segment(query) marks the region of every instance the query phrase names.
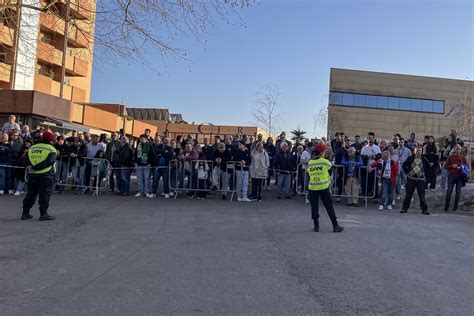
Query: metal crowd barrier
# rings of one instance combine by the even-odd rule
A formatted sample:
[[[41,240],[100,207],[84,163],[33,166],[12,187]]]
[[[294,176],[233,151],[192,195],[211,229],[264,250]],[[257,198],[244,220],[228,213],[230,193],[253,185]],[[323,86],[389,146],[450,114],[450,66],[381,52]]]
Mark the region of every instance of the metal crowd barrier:
[[[87,190],[92,190],[94,195],[98,195],[100,190],[106,189],[108,184],[108,175],[110,171],[110,167],[109,162],[105,159],[81,157],[81,158],[68,156],[67,161],[63,161],[60,155],[55,163],[55,191],[62,191],[64,187],[72,187],[77,189]],[[0,165],[0,180],[6,187],[4,191],[15,191],[26,192],[28,177],[27,168],[23,166],[7,165]],[[16,170],[21,170],[22,177],[13,177],[12,174]],[[18,181],[15,187],[14,178]],[[83,163],[83,165],[80,164],[80,159]]]
[[[199,198],[200,192],[208,193],[215,192],[223,194],[231,193],[230,201],[232,201],[235,192],[235,162],[226,162],[225,171],[221,170],[219,166],[215,165],[214,161],[208,160],[195,160],[185,161],[174,159],[169,162],[169,190],[175,192],[174,199],[176,199],[178,194],[186,192],[190,196],[197,194]]]
[[[101,158],[75,157],[68,156],[68,161],[63,161],[59,155],[56,164],[56,168],[55,185],[56,191],[62,191],[60,187],[70,187],[78,189],[76,190],[82,189],[82,193],[84,193],[88,190],[92,190],[94,195],[99,195],[100,190],[105,190],[108,186],[108,181],[111,168],[109,161]]]
[[[357,196],[348,194],[346,188],[345,166],[341,165],[333,165],[331,175],[331,181],[330,190],[332,197],[341,198],[353,198],[358,200],[363,199],[365,207],[366,209],[368,205],[368,200],[376,197],[376,187],[378,182],[376,172],[373,173],[368,171],[368,166],[363,166],[359,167],[359,173],[357,177],[358,192]],[[309,179],[305,169],[302,168],[304,164],[300,163],[297,167],[296,186],[298,194],[303,194],[307,198],[308,191],[307,184]],[[368,191],[369,189],[369,177],[374,177],[373,182],[372,191]],[[299,176],[300,172],[304,172],[302,177]],[[303,179],[303,183],[301,183],[301,179]],[[373,194],[367,194],[370,192]]]

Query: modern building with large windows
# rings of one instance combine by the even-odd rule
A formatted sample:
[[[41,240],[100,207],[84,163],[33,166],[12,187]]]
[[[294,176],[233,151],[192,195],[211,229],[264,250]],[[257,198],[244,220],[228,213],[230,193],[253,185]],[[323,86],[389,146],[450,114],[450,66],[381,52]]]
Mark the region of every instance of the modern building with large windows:
[[[369,131],[373,131],[379,139],[391,139],[395,133],[400,133],[406,137],[412,132],[416,133],[419,139],[426,135],[432,135],[437,138],[448,135],[451,128],[462,130],[465,138],[472,138],[473,125],[473,116],[471,103],[474,98],[474,82],[469,80],[460,80],[406,75],[331,68],[330,76],[328,115],[328,133],[330,137],[338,130],[350,136],[358,135],[365,137]]]

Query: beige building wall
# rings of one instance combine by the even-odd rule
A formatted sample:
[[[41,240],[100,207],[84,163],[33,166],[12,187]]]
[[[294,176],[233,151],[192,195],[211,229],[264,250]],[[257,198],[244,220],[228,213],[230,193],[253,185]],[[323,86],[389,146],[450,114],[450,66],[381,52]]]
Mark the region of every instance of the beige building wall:
[[[448,113],[452,106],[459,103],[474,100],[474,81],[460,80],[394,74],[362,71],[339,69],[331,69],[330,86],[330,92],[340,92],[399,97],[440,100],[445,101],[444,113]],[[350,136],[359,135],[365,138],[368,131],[373,131],[378,139],[391,139],[396,132],[407,138],[411,132],[417,133],[417,139],[421,139],[425,135],[432,135],[436,138],[446,136],[452,128],[460,129],[458,115],[447,117],[443,114],[382,109],[340,106],[329,105],[328,112],[328,136],[333,136],[334,132],[341,131]],[[472,113],[469,121],[472,129]]]

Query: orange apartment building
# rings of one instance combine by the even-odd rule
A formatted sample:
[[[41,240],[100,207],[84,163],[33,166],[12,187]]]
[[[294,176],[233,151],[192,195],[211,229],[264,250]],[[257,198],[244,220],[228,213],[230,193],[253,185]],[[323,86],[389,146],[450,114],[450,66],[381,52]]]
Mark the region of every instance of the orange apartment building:
[[[156,132],[155,126],[106,111],[97,106],[89,105],[92,73],[95,0],[61,0],[57,1],[45,0],[40,2],[41,9],[48,8],[48,11],[31,9],[38,6],[38,0],[7,1],[0,0],[0,122],[6,121],[9,114],[16,114],[20,123],[27,124],[31,127],[38,125],[47,125],[55,131],[67,132],[74,129],[96,133],[106,133],[123,129],[130,135],[139,136],[146,127]]]

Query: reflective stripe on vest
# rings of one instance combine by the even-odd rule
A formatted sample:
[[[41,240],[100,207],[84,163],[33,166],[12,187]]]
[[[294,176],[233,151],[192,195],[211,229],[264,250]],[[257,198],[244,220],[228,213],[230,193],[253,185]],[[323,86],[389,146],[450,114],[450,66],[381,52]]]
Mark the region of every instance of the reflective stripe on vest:
[[[57,153],[57,151],[52,145],[46,144],[39,144],[32,146],[28,151],[28,157],[32,165],[34,166],[43,162],[48,158],[49,154],[53,153]],[[48,167],[41,170],[31,170],[32,175],[33,174],[43,174],[48,172],[51,170],[55,173],[55,164],[52,164],[54,165]]]
[[[327,159],[323,158],[318,158],[309,162],[308,167],[306,171],[308,173],[309,177],[308,189],[314,191],[324,190],[328,188],[330,184],[330,176],[329,171],[332,167],[332,165]]]

